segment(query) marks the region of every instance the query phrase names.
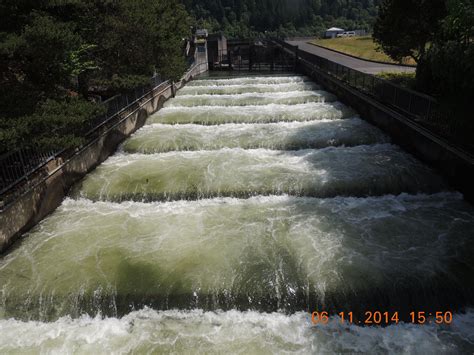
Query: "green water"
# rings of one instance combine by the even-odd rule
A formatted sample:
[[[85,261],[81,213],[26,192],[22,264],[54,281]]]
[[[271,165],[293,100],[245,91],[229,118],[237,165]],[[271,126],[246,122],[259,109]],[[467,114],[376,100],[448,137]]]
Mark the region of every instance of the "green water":
[[[154,124],[145,127],[124,143],[124,150],[128,153],[139,153],[150,154],[174,151],[183,151],[216,150],[224,148],[235,148],[252,149],[261,148],[277,150],[294,150],[316,148],[323,148],[333,146],[349,146],[366,145],[390,142],[389,138],[377,129],[358,118],[341,120],[323,120],[317,121],[264,124],[230,124],[217,126],[206,126],[191,124],[179,125]]]
[[[231,95],[229,94],[262,93],[280,92],[289,91],[289,92],[302,91],[321,90],[320,86],[310,82],[304,82],[284,83],[285,82],[277,84],[273,83],[262,83],[236,84],[223,86],[221,85],[203,85],[199,86],[193,85],[189,85],[180,90],[177,94],[178,96],[189,95]]]
[[[286,75],[208,78],[191,82],[111,157],[76,186],[60,207],[21,239],[8,254],[0,258],[0,353],[246,353],[471,353],[474,349],[474,209],[435,172],[395,145],[381,131],[357,117],[355,112],[303,76]],[[401,322],[387,327],[368,327],[341,322],[337,315],[341,310],[363,316],[366,311],[400,311]],[[409,311],[454,311],[452,325],[409,325]],[[310,311],[327,310],[331,316],[329,325],[311,326]]]
[[[354,311],[376,304],[380,307],[402,308],[408,296],[411,301],[410,306],[448,306],[452,295],[430,295],[428,291],[442,283],[452,286],[452,292],[460,297],[469,297],[474,287],[461,288],[462,284],[474,285],[474,275],[456,263],[473,264],[474,258],[468,251],[474,246],[474,240],[463,231],[474,223],[474,217],[464,213],[467,206],[457,194],[445,194],[372,198],[347,198],[321,199],[278,196],[252,198],[248,200],[223,199],[151,204],[126,202],[118,204],[68,199],[56,213],[42,223],[33,236],[24,241],[18,251],[6,257],[1,268],[0,283],[4,285],[3,298],[7,316],[46,318],[91,312],[97,307],[105,314],[113,316],[147,305],[156,308],[245,309],[249,308],[294,310],[321,307]],[[385,303],[370,293],[377,289],[390,295],[390,303]],[[413,240],[406,239],[405,234],[423,236]],[[439,234],[447,236],[440,240]]]
[[[225,95],[215,95],[211,94],[205,95],[179,95],[173,100],[168,101],[164,106],[167,107],[183,107],[206,106],[247,106],[258,105],[281,104],[289,105],[311,103],[315,102],[319,103],[336,101],[336,97],[328,92],[322,91],[312,91],[298,91],[279,93],[281,92],[263,93],[229,94]]]
[[[393,145],[385,144],[346,148],[329,148],[318,150],[280,151],[259,149],[255,150],[231,149],[224,149],[213,151],[179,152],[151,155],[139,155],[118,154],[99,167],[79,184],[75,195],[95,200],[122,201],[126,200],[145,201],[188,199],[220,197],[248,197],[254,195],[288,194],[302,196],[323,197],[398,194],[404,192],[436,192],[444,187],[442,180],[428,168]]]
[[[155,115],[148,119],[148,123],[177,124],[184,124],[191,123],[203,125],[216,125],[232,123],[265,123],[303,121],[326,120],[347,118],[354,115],[354,111],[338,102],[331,103],[316,103],[289,105],[275,104],[262,105],[258,106],[253,105],[243,106],[218,106],[212,107],[206,106],[184,107],[176,106],[178,107],[169,106],[161,110]]]

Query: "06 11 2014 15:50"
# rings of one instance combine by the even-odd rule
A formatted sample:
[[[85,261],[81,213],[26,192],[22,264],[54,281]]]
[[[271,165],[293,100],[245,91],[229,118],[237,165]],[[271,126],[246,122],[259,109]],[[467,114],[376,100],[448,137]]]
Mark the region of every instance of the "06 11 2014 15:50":
[[[356,320],[353,312],[343,312],[337,313],[340,322],[343,323],[366,325],[383,325],[398,324],[400,321],[400,312],[396,311],[394,312],[366,311],[362,320]],[[404,317],[409,322],[416,324],[429,324],[433,323],[439,325],[444,324],[448,325],[452,323],[453,316],[451,311],[446,311],[428,312],[422,311],[416,312],[414,311],[409,313],[408,317]],[[317,312],[318,311],[312,313],[311,318],[312,323],[315,324],[326,325],[331,321],[329,313],[325,311]]]

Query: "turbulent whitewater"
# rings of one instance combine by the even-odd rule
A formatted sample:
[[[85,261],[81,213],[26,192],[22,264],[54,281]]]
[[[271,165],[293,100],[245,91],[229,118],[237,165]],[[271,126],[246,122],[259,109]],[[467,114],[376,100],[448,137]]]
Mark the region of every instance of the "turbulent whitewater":
[[[172,124],[186,124],[191,123],[203,125],[215,125],[231,123],[260,123],[283,122],[341,119],[354,116],[354,112],[346,106],[338,102],[331,103],[314,103],[294,105],[272,104],[257,106],[253,105],[239,106],[210,106],[176,107],[170,106],[163,109],[151,117],[148,121],[151,124],[155,123]]]
[[[365,121],[332,94],[302,75],[258,75],[239,77],[209,77],[191,82],[147,121],[146,125],[120,146],[119,151],[76,185],[61,206],[24,236],[10,252],[0,258],[0,354],[18,353],[249,353],[472,353],[474,349],[474,208],[435,171],[394,144],[386,134]],[[344,311],[363,316],[365,311],[400,311],[400,323],[378,328],[342,323],[337,313]],[[408,313],[414,311],[452,311],[454,316],[452,325],[411,325]],[[312,326],[310,313],[318,309],[330,312],[330,324]]]
[[[474,223],[474,216],[469,214],[469,206],[454,192],[431,195],[402,195],[397,197],[316,199],[285,196],[257,197],[248,200],[234,199],[219,199],[152,204],[127,202],[119,204],[67,199],[59,210],[31,233],[20,248],[5,258],[0,265],[0,284],[4,285],[3,297],[4,313],[22,318],[32,316],[31,309],[37,309],[35,317],[77,315],[85,312],[93,314],[97,306],[103,314],[115,316],[146,305],[159,309],[186,308],[190,306],[207,309],[258,309],[267,311],[313,309],[338,309],[356,312],[368,307],[380,309],[412,307],[453,307],[451,297],[468,298],[474,294],[474,276],[467,266],[473,261],[469,252],[474,246],[470,228]],[[441,283],[451,292],[432,294],[427,292]],[[405,236],[420,236],[412,241]]]
[[[151,155],[135,154],[119,154],[109,159],[79,184],[75,195],[95,200],[122,201],[127,200],[144,201],[188,199],[219,197],[248,197],[254,195],[290,194],[298,196],[326,197],[345,196],[361,196],[440,191],[444,186],[443,181],[424,165],[392,144],[379,145],[363,145],[351,148],[328,148],[317,150],[284,151],[260,149],[253,150],[235,149],[223,149],[215,151],[175,152]]]
[[[474,311],[455,316],[452,326],[439,326],[431,325],[421,326],[402,323],[383,328],[360,327],[346,324],[340,325],[338,317],[332,317],[329,325],[321,327],[309,327],[310,317],[307,313],[299,312],[289,316],[279,313],[240,312],[236,311],[220,312],[204,312],[200,310],[159,312],[149,309],[132,312],[121,319],[84,316],[76,319],[65,317],[53,323],[23,322],[14,320],[0,321],[0,332],[5,340],[0,343],[0,353],[35,353],[42,349],[54,354],[68,353],[72,349],[84,353],[200,353],[213,354],[234,353],[251,354],[274,353],[311,354],[346,353],[385,354],[465,354],[472,352],[474,321]]]
[[[193,86],[189,85],[180,90],[177,94],[178,96],[187,95],[227,95],[234,94],[257,93],[282,92],[289,91],[299,91],[320,90],[321,87],[311,82],[297,82],[293,83],[281,83],[277,84],[271,83],[249,84],[219,85],[211,85]]]
[[[366,145],[380,143],[386,143],[391,140],[379,130],[358,118],[342,120],[327,120],[303,122],[283,122],[268,124],[231,124],[216,126],[205,126],[193,124],[180,125],[153,124],[143,128],[127,141],[124,145],[124,150],[128,153],[141,153],[150,154],[174,151],[183,151],[216,150],[224,148],[237,148],[250,149],[263,148],[277,150],[294,150],[314,148],[323,148],[331,146],[349,146]]]

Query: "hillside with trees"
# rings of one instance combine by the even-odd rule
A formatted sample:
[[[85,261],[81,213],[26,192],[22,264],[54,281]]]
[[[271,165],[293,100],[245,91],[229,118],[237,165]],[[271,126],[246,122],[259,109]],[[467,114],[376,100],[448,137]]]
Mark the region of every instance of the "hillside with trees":
[[[228,36],[233,37],[247,38],[264,33],[283,36],[306,35],[314,35],[322,33],[326,28],[333,26],[342,27],[346,29],[362,29],[371,30],[375,20],[381,0],[236,0],[184,0],[184,4],[196,20],[198,26],[207,28],[211,31],[224,31]]]

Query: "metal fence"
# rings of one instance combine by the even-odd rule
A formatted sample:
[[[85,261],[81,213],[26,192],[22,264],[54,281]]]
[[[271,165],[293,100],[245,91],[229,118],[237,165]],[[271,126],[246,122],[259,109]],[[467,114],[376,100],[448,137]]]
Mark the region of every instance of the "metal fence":
[[[295,60],[291,57],[283,50],[278,46],[267,43],[259,46],[252,44],[246,46],[240,45],[236,48],[230,48],[226,50],[210,51],[209,59],[210,61],[210,69],[215,70],[252,71],[273,71],[286,72],[295,70]]]
[[[29,187],[30,176],[61,154],[65,151],[61,149],[50,151],[45,151],[38,149],[29,148],[15,151],[9,152],[0,156],[0,209],[4,203],[3,197],[8,191],[21,185],[24,189],[20,189],[19,193]],[[80,134],[90,141],[100,132],[100,129],[114,122],[119,113],[132,107],[142,98],[152,90],[157,88],[162,85],[166,85],[170,82],[163,80],[160,76],[156,75],[150,79],[150,83],[136,88],[120,95],[115,96],[101,103],[105,108],[105,114],[91,119],[84,125],[83,130]]]
[[[273,40],[288,52],[293,54],[298,61],[331,76],[352,87],[374,98],[378,101],[402,113],[407,117],[435,133],[441,136],[448,138],[469,151],[473,148],[469,137],[464,137],[462,130],[462,126],[442,112],[437,101],[433,97],[402,87],[382,78],[353,69],[299,49],[298,46],[294,46],[281,40]]]

